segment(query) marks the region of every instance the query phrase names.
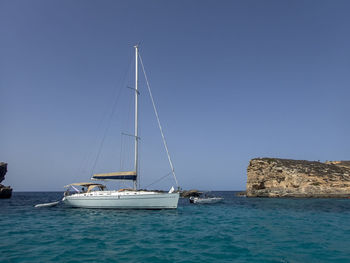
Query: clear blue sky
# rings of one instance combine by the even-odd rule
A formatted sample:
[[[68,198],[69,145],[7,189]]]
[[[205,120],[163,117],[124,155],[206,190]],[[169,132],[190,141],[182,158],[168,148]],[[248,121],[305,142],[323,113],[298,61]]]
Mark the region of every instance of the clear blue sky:
[[[0,161],[9,162],[9,172],[4,183],[19,191],[62,190],[62,186],[72,182],[89,180],[92,166],[116,96],[120,90],[121,98],[117,104],[95,172],[108,172],[120,169],[121,131],[132,132],[130,107],[132,92],[124,87],[132,84],[133,71],[130,63],[134,51],[132,46],[141,40],[141,50],[179,181],[182,187],[215,190],[245,190],[247,164],[252,157],[274,157],[325,161],[350,159],[350,125],[349,118],[350,102],[350,1],[344,1],[141,1],[32,1],[0,0],[0,114],[1,118],[0,141]],[[145,86],[145,82],[141,79],[141,187],[170,172]],[[155,188],[167,188],[174,183],[169,179],[157,184]],[[132,155],[132,143],[125,138],[124,148]]]

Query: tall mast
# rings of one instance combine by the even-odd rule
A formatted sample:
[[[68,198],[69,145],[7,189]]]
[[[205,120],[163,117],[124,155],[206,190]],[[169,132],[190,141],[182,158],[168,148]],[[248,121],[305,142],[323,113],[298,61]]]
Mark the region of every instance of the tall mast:
[[[134,188],[136,191],[137,187],[138,167],[138,138],[139,140],[138,133],[138,93],[139,95],[138,88],[138,45],[136,45],[134,46],[135,50],[135,154],[134,167],[136,174],[136,180],[132,181],[134,182]]]

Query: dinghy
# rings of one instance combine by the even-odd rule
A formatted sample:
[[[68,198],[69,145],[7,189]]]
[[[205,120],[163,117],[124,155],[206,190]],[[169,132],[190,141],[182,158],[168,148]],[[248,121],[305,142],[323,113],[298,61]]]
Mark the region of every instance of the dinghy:
[[[61,202],[60,201],[57,201],[49,203],[38,204],[34,206],[35,208],[46,207],[52,207],[57,205]]]
[[[199,204],[212,204],[220,202],[224,199],[220,197],[202,197],[204,198],[198,197],[190,197],[190,203]]]

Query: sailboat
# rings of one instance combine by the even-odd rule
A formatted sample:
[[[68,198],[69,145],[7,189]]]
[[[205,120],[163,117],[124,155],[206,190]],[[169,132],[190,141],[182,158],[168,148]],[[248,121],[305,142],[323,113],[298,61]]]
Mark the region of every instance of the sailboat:
[[[94,174],[91,179],[94,180],[129,180],[133,181],[133,188],[107,191],[104,185],[92,182],[71,184],[66,186],[68,189],[65,193],[62,201],[67,205],[72,207],[89,208],[131,209],[176,209],[178,205],[179,193],[172,187],[168,192],[141,190],[137,189],[139,155],[138,150],[139,139],[138,132],[138,98],[139,94],[138,85],[138,63],[140,59],[142,68],[145,74],[142,60],[139,54],[139,48],[137,44],[135,47],[135,129],[133,137],[135,138],[134,171],[115,172],[99,174]],[[159,119],[147,78],[146,73],[145,75],[146,81],[148,86],[153,106],[156,116],[170,165],[172,173],[177,184],[174,168],[170,157],[168,149]],[[70,186],[77,191],[72,194],[69,190]],[[83,191],[78,191],[76,187],[83,187]]]

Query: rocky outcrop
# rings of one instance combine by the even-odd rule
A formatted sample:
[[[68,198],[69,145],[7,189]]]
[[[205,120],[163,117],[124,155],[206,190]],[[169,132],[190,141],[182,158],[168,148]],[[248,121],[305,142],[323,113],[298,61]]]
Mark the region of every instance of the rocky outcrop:
[[[342,161],[328,162],[324,163],[315,161],[295,160],[271,158],[257,158],[251,160],[247,170],[247,197],[317,197],[324,198],[335,197],[337,198],[350,197],[350,161]]]
[[[12,188],[8,186],[3,186],[5,185],[0,184],[0,198],[10,198],[12,194]],[[5,175],[7,172],[7,163],[1,162],[0,163],[0,183],[5,179]]]
[[[5,175],[7,172],[7,163],[1,162],[0,163],[0,183],[5,179]]]
[[[350,161],[327,161],[324,163],[328,164],[332,164],[337,165],[341,167],[350,168]]]
[[[202,194],[204,193],[197,190],[183,190],[181,191],[180,192],[180,196],[184,198],[194,197],[198,197]]]

